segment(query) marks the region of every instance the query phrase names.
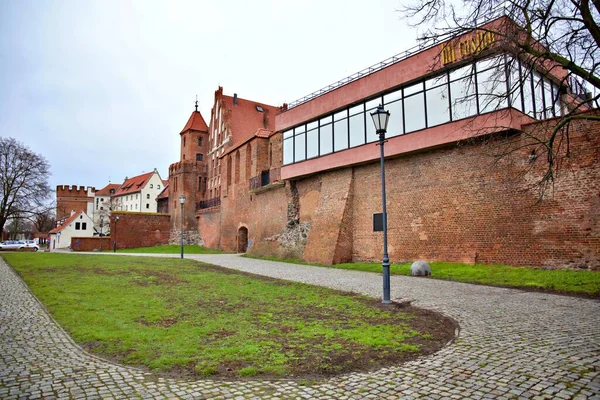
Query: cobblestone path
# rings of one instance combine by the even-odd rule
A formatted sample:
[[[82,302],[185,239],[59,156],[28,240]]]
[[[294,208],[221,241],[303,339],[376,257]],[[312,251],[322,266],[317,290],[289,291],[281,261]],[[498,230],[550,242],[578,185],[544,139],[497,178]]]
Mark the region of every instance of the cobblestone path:
[[[0,258],[0,399],[40,398],[107,399],[153,398],[270,399],[407,399],[417,398],[438,399],[511,399],[600,399],[600,301],[425,279],[392,276],[392,297],[412,300],[415,305],[440,311],[456,319],[461,327],[459,339],[436,354],[401,365],[369,373],[351,374],[308,385],[291,381],[252,381],[230,382],[205,380],[188,382],[157,378],[133,368],[116,365],[92,356],[80,350],[46,313],[24,284]],[[279,263],[242,258],[232,255],[191,255],[187,257],[253,273],[357,292],[378,297],[381,291],[381,277],[375,274]]]

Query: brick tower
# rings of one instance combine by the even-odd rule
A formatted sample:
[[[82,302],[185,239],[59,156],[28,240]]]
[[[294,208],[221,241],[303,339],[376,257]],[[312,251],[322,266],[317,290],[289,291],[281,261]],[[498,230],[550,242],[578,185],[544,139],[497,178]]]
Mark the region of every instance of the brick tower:
[[[197,100],[194,110],[180,134],[180,161],[169,165],[169,191],[168,208],[171,219],[171,231],[173,239],[179,236],[181,221],[181,205],[179,199],[182,194],[186,197],[183,212],[183,229],[189,242],[197,243],[196,237],[198,229],[195,215],[196,205],[202,198],[206,187],[208,140],[208,127],[200,112],[199,113]]]
[[[71,211],[85,211],[89,216],[93,216],[93,210],[95,190],[95,187],[88,187],[72,185],[58,185],[56,188],[56,216],[57,220],[71,215]]]

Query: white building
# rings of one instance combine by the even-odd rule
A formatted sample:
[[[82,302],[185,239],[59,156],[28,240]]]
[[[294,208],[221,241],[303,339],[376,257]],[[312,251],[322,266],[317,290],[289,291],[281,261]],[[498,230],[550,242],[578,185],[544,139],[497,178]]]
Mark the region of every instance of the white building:
[[[110,184],[95,192],[94,196],[93,211],[93,215],[94,225],[98,233],[104,235],[108,235],[110,232],[110,218],[112,205],[111,198],[114,195],[121,185],[119,184]]]
[[[130,178],[126,178],[125,182],[118,188],[112,198],[112,210],[117,211],[144,212],[157,213],[157,205],[156,198],[161,192],[165,185],[156,169],[152,172],[140,175]]]
[[[50,231],[50,249],[65,249],[70,247],[72,237],[94,237],[94,221],[83,211],[74,212],[74,210],[69,217],[59,226]]]

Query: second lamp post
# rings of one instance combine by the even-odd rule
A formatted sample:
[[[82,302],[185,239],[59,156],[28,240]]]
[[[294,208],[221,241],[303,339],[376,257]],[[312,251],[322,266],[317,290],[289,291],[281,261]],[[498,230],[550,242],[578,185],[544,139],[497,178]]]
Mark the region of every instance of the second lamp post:
[[[184,239],[183,230],[184,210],[185,197],[182,193],[179,198],[179,199],[181,206],[181,223],[180,227],[181,245],[181,249],[180,258],[183,259],[184,257]]]

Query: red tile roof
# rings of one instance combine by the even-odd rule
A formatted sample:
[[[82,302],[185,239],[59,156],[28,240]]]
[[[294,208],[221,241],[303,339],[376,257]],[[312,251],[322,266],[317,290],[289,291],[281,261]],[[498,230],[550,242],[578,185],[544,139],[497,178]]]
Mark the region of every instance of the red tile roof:
[[[156,199],[158,200],[160,199],[164,199],[169,197],[169,193],[168,180],[167,183],[164,188],[159,194]]]
[[[76,212],[65,220],[61,225],[49,231],[50,234],[60,232],[76,219],[80,214],[85,213],[82,211],[78,211],[80,212]]]
[[[275,115],[281,111],[277,107],[237,97],[237,104],[234,104],[234,97],[230,96],[220,95],[225,102],[225,108],[231,110],[231,114],[230,125],[232,137],[232,145],[223,153],[226,154],[255,137],[268,137],[275,129]],[[258,111],[259,106],[264,111]]]
[[[108,185],[101,189],[95,192],[95,196],[105,196],[109,197],[111,195],[110,190],[113,189],[116,193],[116,190],[122,185],[118,184],[108,184]]]
[[[244,135],[243,137],[239,137],[238,140],[234,141],[232,146],[226,149],[220,157],[228,154],[232,152],[246,143],[255,138],[269,138],[273,131],[265,129],[259,129],[254,132],[248,135]]]
[[[183,129],[180,134],[185,132],[189,130],[194,130],[199,131],[208,132],[208,127],[201,114],[199,111],[193,111],[188,121]]]
[[[115,196],[127,195],[128,194],[140,192],[144,186],[155,172],[151,172],[140,175],[127,179],[116,191],[114,195]]]

